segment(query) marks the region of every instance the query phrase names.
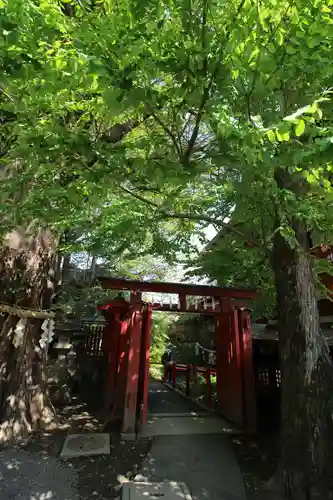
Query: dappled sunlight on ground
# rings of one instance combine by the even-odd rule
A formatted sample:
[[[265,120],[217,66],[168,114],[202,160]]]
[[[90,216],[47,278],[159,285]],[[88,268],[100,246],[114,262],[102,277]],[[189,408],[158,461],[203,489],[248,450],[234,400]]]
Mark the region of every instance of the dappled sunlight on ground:
[[[224,420],[212,412],[203,412],[201,407],[188,400],[178,393],[164,386],[160,382],[150,381],[148,424],[144,432],[154,434],[151,451],[144,462],[140,474],[136,477],[136,481],[158,482],[166,479],[172,481],[186,483],[194,500],[246,500],[245,491],[241,473],[231,445],[230,436],[237,431]]]
[[[28,440],[13,448],[3,448],[0,452],[0,500],[92,500],[108,500],[118,497],[123,483],[132,479],[139,469],[142,461],[148,453],[150,445],[150,440],[142,440],[136,443],[127,443],[120,440],[120,430],[108,423],[105,413],[100,411],[90,411],[86,404],[76,400],[73,404],[62,407],[58,413],[57,425],[48,431],[40,430],[32,434]],[[110,438],[109,455],[60,459],[60,452],[68,433],[86,434],[106,432]]]
[[[170,436],[159,436],[155,438],[150,452],[143,464],[140,474],[134,480],[140,482],[157,482],[166,480],[185,483],[190,491],[192,500],[246,500],[242,477],[228,437],[221,434],[219,435],[192,435]]]
[[[227,424],[224,420],[219,417],[213,416],[208,414],[207,416],[195,415],[189,415],[185,414],[180,416],[179,415],[175,416],[174,414],[161,416],[157,414],[149,416],[146,427],[141,435],[148,437],[167,435],[180,435],[213,434],[233,434],[239,432],[231,426]]]
[[[0,453],[0,496],[1,500],[35,500],[58,499],[79,500],[78,481],[78,476],[73,467],[62,466],[55,457],[51,457],[41,453],[31,452],[20,449],[18,450],[7,450]]]
[[[146,427],[143,429],[142,436],[147,437],[174,435],[209,434],[237,434],[240,432],[214,412],[203,411],[198,405],[172,390],[158,381],[151,380],[149,386],[149,412]]]

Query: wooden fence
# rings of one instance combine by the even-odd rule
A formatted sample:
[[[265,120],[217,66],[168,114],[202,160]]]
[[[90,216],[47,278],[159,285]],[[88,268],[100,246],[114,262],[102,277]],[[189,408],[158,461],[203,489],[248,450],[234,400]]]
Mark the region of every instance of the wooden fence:
[[[104,324],[85,323],[84,328],[84,337],[83,350],[85,355],[91,357],[103,357],[103,350],[102,345],[104,328]]]

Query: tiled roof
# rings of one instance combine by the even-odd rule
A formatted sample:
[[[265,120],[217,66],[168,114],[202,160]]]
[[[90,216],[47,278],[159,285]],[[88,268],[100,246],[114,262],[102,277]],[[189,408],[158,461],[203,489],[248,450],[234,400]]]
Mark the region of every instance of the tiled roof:
[[[252,323],[251,325],[252,335],[253,339],[270,340],[278,341],[278,334],[277,325],[270,325],[264,324]],[[333,346],[333,321],[331,322],[324,322],[326,323],[321,322],[321,329],[324,336],[328,344]]]

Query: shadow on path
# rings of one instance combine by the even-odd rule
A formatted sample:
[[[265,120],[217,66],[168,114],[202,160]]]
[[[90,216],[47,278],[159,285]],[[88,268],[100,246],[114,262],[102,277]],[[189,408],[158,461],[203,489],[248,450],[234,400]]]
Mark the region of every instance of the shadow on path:
[[[202,411],[199,407],[176,392],[169,389],[163,384],[156,380],[149,380],[148,410],[150,414],[169,413],[190,413]]]
[[[155,434],[151,450],[143,465],[141,474],[148,481],[159,481],[166,480],[183,482],[187,484],[194,500],[246,500],[242,476],[227,433],[222,430],[227,425],[224,421],[215,415],[208,414],[204,417],[201,409],[177,393],[165,387],[161,382],[151,381],[149,388],[149,411],[158,418],[158,414],[164,414],[161,419],[177,420],[176,414],[187,414],[180,417],[183,432],[177,434],[161,435]],[[203,427],[193,426],[193,412],[200,413]],[[210,433],[210,428],[218,419],[221,423],[221,429],[219,433]]]

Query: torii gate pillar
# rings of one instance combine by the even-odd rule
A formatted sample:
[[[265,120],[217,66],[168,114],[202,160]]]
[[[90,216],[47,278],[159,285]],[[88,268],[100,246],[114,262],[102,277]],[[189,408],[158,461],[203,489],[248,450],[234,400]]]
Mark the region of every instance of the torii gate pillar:
[[[246,309],[235,309],[231,301],[221,299],[220,304],[220,312],[216,317],[216,359],[217,381],[217,403],[218,411],[231,422],[242,428],[252,431],[256,430],[256,403],[252,351],[252,345],[250,325],[250,312]]]
[[[256,396],[255,379],[253,361],[251,326],[250,310],[242,307],[238,312],[239,331],[241,359],[242,373],[244,416],[244,425],[248,432],[255,432],[257,429],[257,413]]]
[[[152,310],[151,306],[142,302],[139,293],[131,296],[132,306],[132,310],[131,327],[129,332],[128,349],[128,358],[126,382],[125,393],[125,403],[122,427],[122,438],[128,440],[135,440],[142,427],[146,423],[148,399],[149,369],[150,345],[150,337],[152,314]]]
[[[149,340],[151,316],[151,307],[141,301],[141,292],[178,294],[179,305],[153,304],[154,310],[189,312],[202,312],[215,315],[216,321],[217,395],[218,410],[228,419],[240,427],[255,428],[255,397],[253,377],[252,356],[249,313],[245,309],[239,310],[240,301],[252,300],[256,295],[255,291],[176,283],[143,282],[116,278],[99,278],[103,287],[114,290],[126,290],[131,292],[131,302],[122,301],[126,311],[119,312],[113,303],[98,308],[106,310],[114,308],[113,317],[107,318],[109,322],[106,328],[105,346],[110,355],[110,364],[108,390],[113,391],[113,412],[117,406],[123,422],[123,436],[129,439],[135,438],[146,418],[148,385]],[[208,309],[205,305],[200,309],[191,308],[186,299],[187,295],[213,299],[212,304]],[[215,308],[216,300],[220,305]]]
[[[131,315],[131,304],[125,300],[115,299],[107,305],[107,308],[102,308],[103,314],[107,321],[104,331],[103,340],[103,350],[108,359],[108,363],[105,392],[105,407],[112,412],[112,418],[120,417],[123,409],[125,393],[126,372],[127,358],[127,347]]]
[[[104,332],[103,343],[104,352],[108,354],[108,370],[105,397],[106,407],[111,410],[111,418],[122,420],[122,438],[128,440],[134,440],[146,421],[148,397],[148,386],[150,343],[150,334],[152,314],[152,306],[142,302],[139,294],[131,296],[131,302],[117,299],[111,302],[106,306],[101,307],[107,322]]]

